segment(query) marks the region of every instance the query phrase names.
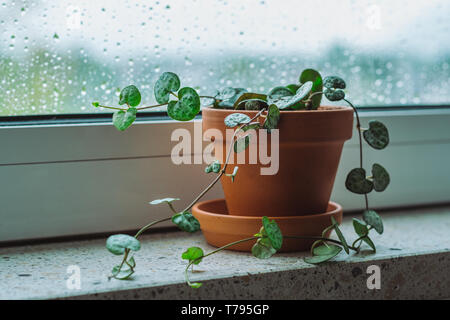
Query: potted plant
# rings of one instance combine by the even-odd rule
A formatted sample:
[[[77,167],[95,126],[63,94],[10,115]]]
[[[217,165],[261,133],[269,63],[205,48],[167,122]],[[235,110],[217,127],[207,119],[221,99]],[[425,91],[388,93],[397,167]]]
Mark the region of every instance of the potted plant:
[[[213,253],[224,249],[249,250],[258,258],[268,258],[278,251],[301,251],[311,246],[312,257],[304,259],[310,263],[320,263],[331,259],[344,249],[347,254],[352,250],[358,252],[363,241],[375,251],[375,245],[369,237],[370,230],[374,229],[379,233],[383,233],[383,226],[380,216],[369,208],[367,194],[373,190],[382,192],[390,182],[389,174],[380,164],[373,164],[371,177],[367,177],[363,167],[362,140],[377,149],[384,149],[390,141],[386,126],[377,121],[371,121],[367,129],[362,128],[356,108],[344,97],[345,81],[335,76],[323,78],[314,69],[306,69],[300,75],[298,83],[273,88],[268,94],[251,93],[239,88],[225,88],[213,96],[201,96],[191,87],[181,87],[179,76],[170,72],[163,73],[153,87],[157,105],[138,107],[141,101],[141,94],[135,85],[126,86],[120,93],[119,107],[104,106],[94,101],[93,106],[114,109],[113,124],[119,130],[124,131],[135,121],[137,111],[167,105],[167,113],[173,120],[186,121],[193,119],[200,111],[201,98],[210,100],[210,107],[203,108],[203,129],[208,137],[208,129],[215,129],[222,133],[221,140],[214,136],[217,159],[206,167],[206,173],[216,173],[213,180],[184,210],[175,210],[173,203],[178,198],[165,198],[152,201],[152,205],[167,203],[172,213],[166,218],[152,222],[142,228],[134,237],[122,234],[109,236],[106,246],[110,252],[123,256],[122,263],[112,269],[112,278],[127,279],[133,274],[136,264],[130,253],[140,249],[139,235],[157,223],[170,220],[183,230],[189,232],[198,231],[201,227],[208,242],[220,248],[207,254],[200,248],[192,247],[182,253],[182,258],[189,261],[185,271],[187,283],[193,287],[199,287],[201,283],[190,283],[187,269]],[[354,219],[353,224],[357,237],[350,246],[338,226],[342,219],[342,208],[337,204],[329,201],[343,145],[351,137],[353,122],[355,114],[360,146],[360,165],[348,174],[345,185],[347,189],[365,197],[365,208],[362,220]],[[243,151],[249,157],[252,144],[268,135],[278,135],[279,165],[275,174],[261,175],[262,165],[247,164],[231,165],[230,158]],[[221,179],[226,200],[198,201]],[[320,106],[323,94],[330,101],[345,101],[350,107]],[[227,128],[234,128],[231,141],[224,140]],[[339,239],[330,239],[329,235],[334,230]]]

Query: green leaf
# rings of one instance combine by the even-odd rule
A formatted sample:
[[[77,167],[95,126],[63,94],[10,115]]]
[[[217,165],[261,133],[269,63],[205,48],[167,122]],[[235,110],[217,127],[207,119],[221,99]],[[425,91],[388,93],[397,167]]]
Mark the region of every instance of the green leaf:
[[[297,90],[301,87],[300,86],[299,84],[290,84],[285,87],[294,95],[295,93],[296,95]]]
[[[342,247],[335,245],[322,245],[324,246],[319,246],[314,248],[313,253],[314,251],[314,256],[310,257],[306,257],[305,256],[304,261],[311,264],[319,264],[329,260],[333,258],[339,254],[342,250]]]
[[[324,78],[323,82],[323,86],[326,88],[340,89],[344,89],[346,88],[346,84],[344,80],[342,78],[335,76],[328,76]]]
[[[122,266],[122,268],[121,269],[119,265],[114,267],[113,266],[112,272],[111,270],[112,275],[115,279],[122,280],[126,280],[130,278],[130,277],[134,272],[134,270],[133,269],[128,267]]]
[[[109,237],[106,242],[106,248],[112,253],[116,255],[119,255],[124,254],[126,248],[127,249],[134,251],[138,251],[140,249],[141,245],[139,241],[134,237],[124,234],[117,234]]]
[[[130,127],[135,120],[136,119],[137,109],[133,107],[129,107],[126,112],[122,110],[118,111],[116,111],[113,115],[113,124],[119,131],[123,131]]]
[[[154,93],[156,101],[160,104],[168,103],[169,101],[170,93],[178,91],[180,87],[180,80],[178,76],[174,73],[170,72],[164,72],[159,78],[156,82],[154,88]]]
[[[238,125],[248,123],[251,121],[250,117],[244,114],[240,113],[233,113],[229,115],[224,119],[224,121],[225,125],[230,128],[232,128]]]
[[[192,233],[198,231],[200,228],[200,224],[196,218],[190,213],[188,212],[182,212],[184,213],[179,213],[172,216],[172,222],[178,226],[181,230]]]
[[[390,182],[390,178],[389,174],[386,170],[385,168],[380,165],[375,163],[372,167],[372,173],[374,188],[375,191],[380,192],[384,191],[386,189]]]
[[[234,108],[234,105],[238,98],[248,91],[247,90],[243,88],[226,88],[219,92],[217,96],[216,94],[216,99],[223,100],[217,103],[216,103],[215,107],[221,108],[232,109]],[[235,94],[231,95],[231,93],[232,92]]]
[[[167,108],[167,112],[170,117],[175,120],[182,121],[188,121],[193,119],[199,113],[200,109],[200,100],[199,96],[195,90],[189,87],[184,87],[178,91],[178,95],[179,101],[170,101]]]
[[[255,111],[261,110],[268,107],[268,105],[266,101],[259,99],[251,99],[249,100],[242,100],[244,101],[240,102],[244,104],[244,109],[246,110]]]
[[[269,106],[268,112],[265,120],[263,124],[263,128],[267,129],[270,134],[271,130],[277,128],[280,117],[280,111],[276,105],[274,104],[273,104]]]
[[[339,228],[339,225],[333,216],[332,215],[331,219],[333,226],[334,224],[334,229],[336,233],[336,234],[341,242],[344,249],[347,254],[351,253],[350,252],[348,244],[344,236]]]
[[[362,221],[356,218],[353,218],[353,226],[355,231],[358,235],[360,237],[368,234],[368,229],[366,224]]]
[[[372,210],[365,210],[363,213],[363,219],[366,223],[374,228],[379,234],[383,234],[384,228],[383,223],[381,218],[377,213],[376,211]]]
[[[239,153],[243,151],[249,146],[250,142],[250,136],[249,134],[245,136],[236,140],[234,144],[234,151],[235,153]]]
[[[241,104],[241,102],[248,100],[256,99],[264,101],[264,102],[267,101],[267,96],[263,94],[255,93],[244,92],[240,92],[239,94],[234,101],[233,105],[233,109],[244,109],[245,104]]]
[[[331,101],[339,101],[345,98],[345,93],[343,90],[339,89],[334,89],[326,88],[324,91],[324,93],[327,99]]]
[[[269,258],[274,254],[275,254],[277,250],[270,245],[270,243],[266,237],[265,241],[264,238],[259,238],[253,246],[252,249],[252,254],[257,258],[261,259],[265,259]]]
[[[198,265],[202,260],[202,256],[203,258],[204,254],[203,250],[199,247],[191,247],[186,250],[186,251],[182,253],[182,259],[187,260],[190,262],[193,262],[193,264]]]
[[[289,109],[290,108],[296,110],[301,109],[305,107],[305,104],[301,101],[310,93],[313,86],[313,82],[309,81],[305,83],[297,90],[296,95],[292,95],[281,97],[277,100],[274,100],[273,103],[281,110]]]
[[[311,89],[311,93],[319,92],[323,92],[323,87],[322,78],[319,72],[313,69],[307,69],[303,71],[302,72],[299,79],[299,80],[301,84],[305,84],[306,82],[311,81],[313,82],[313,85]],[[317,109],[320,105],[322,97],[322,95],[320,94],[316,94],[312,99],[312,104],[311,109]]]
[[[376,248],[375,245],[371,239],[368,236],[361,239],[372,248],[374,252],[376,252]]]
[[[293,96],[296,92],[297,91],[293,92],[288,88],[283,86],[279,86],[270,90],[267,96],[267,99],[269,103],[273,103],[274,101],[278,100],[283,97],[286,97]]]
[[[280,250],[282,245],[283,239],[283,237],[281,231],[278,226],[275,220],[269,221],[268,217],[264,216],[262,219],[262,223],[265,231],[269,239],[272,246],[275,250]]]
[[[95,107],[99,107],[100,106],[99,102],[92,102],[92,105]]]
[[[192,288],[196,289],[201,287],[202,285],[202,283],[196,282],[192,283],[189,283],[189,286]]]
[[[157,199],[150,202],[149,203],[149,204],[154,205],[160,204],[163,203],[172,203],[174,201],[181,200],[178,198],[172,198],[168,197],[168,198]]]
[[[132,107],[138,106],[141,101],[141,95],[137,87],[133,85],[130,85],[126,87],[120,92],[119,101],[119,105],[127,104]]]
[[[356,168],[351,170],[347,176],[345,184],[346,188],[350,191],[354,193],[361,194],[366,194],[372,191],[373,187],[373,185],[372,181],[368,180],[366,177],[366,173],[364,169],[360,168]]]
[[[369,121],[369,129],[364,131],[363,134],[364,138],[369,145],[374,148],[380,150],[385,148],[389,143],[389,134],[388,130],[384,124],[375,120],[371,120],[373,121]]]
[[[205,172],[208,173],[213,172],[215,173],[219,173],[221,169],[221,165],[219,161],[218,160],[214,160],[212,163],[205,168]]]

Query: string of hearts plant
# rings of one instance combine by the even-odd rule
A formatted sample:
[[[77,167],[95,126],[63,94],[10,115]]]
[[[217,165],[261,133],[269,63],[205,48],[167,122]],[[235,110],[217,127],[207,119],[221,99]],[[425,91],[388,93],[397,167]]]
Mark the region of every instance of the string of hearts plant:
[[[92,102],[94,106],[115,110],[113,117],[113,124],[118,130],[123,131],[130,127],[135,120],[138,111],[167,105],[167,113],[173,120],[190,121],[199,113],[202,99],[206,99],[211,107],[238,110],[258,110],[253,118],[238,112],[231,114],[225,118],[225,125],[235,130],[223,165],[217,159],[206,167],[205,172],[218,174],[210,184],[187,206],[182,210],[176,210],[173,204],[179,198],[167,198],[150,201],[151,206],[166,203],[171,211],[170,215],[165,218],[151,222],[143,227],[133,236],[122,234],[111,235],[106,242],[106,247],[111,253],[123,256],[120,264],[113,267],[110,278],[127,279],[135,272],[136,262],[130,252],[139,250],[141,245],[138,239],[146,230],[161,222],[171,221],[182,230],[191,233],[200,230],[200,224],[189,210],[225,175],[234,180],[238,170],[237,165],[231,174],[226,173],[232,151],[241,152],[249,146],[250,136],[246,131],[255,130],[271,130],[277,128],[280,117],[280,110],[316,110],[319,106],[323,95],[330,101],[344,101],[353,108],[356,118],[356,127],[359,139],[359,167],[351,170],[346,179],[345,187],[353,193],[364,195],[365,203],[362,220],[353,218],[353,226],[357,237],[350,245],[339,228],[337,221],[332,216],[330,226],[323,230],[321,237],[298,237],[283,235],[275,221],[263,216],[261,229],[252,236],[226,245],[206,254],[200,247],[191,247],[182,253],[182,258],[188,261],[185,271],[186,283],[194,288],[200,287],[201,283],[189,281],[189,268],[199,264],[204,258],[242,242],[253,241],[252,253],[256,258],[268,259],[282,247],[283,238],[298,238],[315,240],[311,248],[311,257],[303,258],[307,263],[318,264],[332,259],[343,250],[348,254],[352,251],[358,253],[363,242],[375,251],[375,245],[368,235],[373,228],[379,234],[383,233],[383,223],[376,211],[369,209],[368,194],[373,190],[380,192],[385,190],[390,181],[389,173],[380,165],[376,163],[372,167],[372,175],[367,178],[363,163],[363,138],[374,149],[384,149],[389,143],[388,129],[380,121],[369,121],[369,128],[362,128],[357,109],[345,97],[345,83],[343,79],[333,76],[323,79],[319,73],[312,69],[306,69],[300,74],[299,83],[275,87],[268,94],[252,93],[240,88],[225,88],[213,96],[200,96],[193,88],[187,87],[180,88],[180,79],[176,74],[169,72],[163,73],[154,85],[154,94],[158,104],[144,107],[138,107],[141,101],[141,95],[137,87],[133,85],[127,86],[120,92],[119,105],[125,107],[114,107],[102,105],[98,102]],[[327,238],[326,234],[334,230],[338,239]]]

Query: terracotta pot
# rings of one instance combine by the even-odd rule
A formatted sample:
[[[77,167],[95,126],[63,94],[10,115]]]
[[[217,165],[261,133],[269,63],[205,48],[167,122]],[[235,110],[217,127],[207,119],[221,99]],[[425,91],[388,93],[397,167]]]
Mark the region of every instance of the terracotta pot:
[[[239,164],[233,150],[233,161],[239,168],[234,183],[228,176],[223,176],[221,180],[228,209],[230,215],[249,216],[293,216],[326,212],[335,178],[344,142],[351,138],[353,126],[353,110],[349,107],[340,107],[322,106],[318,110],[286,111],[281,111],[279,126],[279,143],[274,142],[274,146],[279,150],[278,172],[273,175],[261,175],[261,168],[271,166],[261,164],[261,156],[257,153],[256,165],[248,162],[250,151],[260,139],[261,132],[257,132],[250,140],[250,145],[245,152],[246,164]],[[256,116],[257,111],[227,110],[223,109],[203,108],[202,113],[202,120],[205,137],[215,141],[214,145],[216,158],[224,163],[228,148],[226,128],[230,138],[234,130],[225,127],[224,120],[229,114],[237,112],[246,114],[250,117]],[[266,149],[271,150],[272,145],[269,134],[267,139],[260,140],[268,141]],[[227,168],[227,173],[231,173],[236,165],[230,164]],[[216,134],[207,129],[218,129],[222,136]]]
[[[262,225],[262,217],[240,216],[229,215],[226,206],[225,199],[217,199],[200,202],[193,206],[192,211],[193,215],[199,220],[203,233],[207,242],[213,246],[220,247],[235,241],[250,237],[259,231]],[[325,213],[299,216],[268,217],[276,221],[282,232],[283,236],[311,236],[320,237],[323,230],[331,224],[331,215],[335,218],[338,223],[342,223],[342,216],[343,212],[342,207],[338,204],[333,202],[329,202],[328,207]],[[284,238],[282,247],[280,251],[284,252],[308,250],[315,240],[301,239],[294,239]],[[244,251],[250,251],[255,241],[249,241],[230,247],[229,250]],[[328,232],[327,238],[331,232]]]

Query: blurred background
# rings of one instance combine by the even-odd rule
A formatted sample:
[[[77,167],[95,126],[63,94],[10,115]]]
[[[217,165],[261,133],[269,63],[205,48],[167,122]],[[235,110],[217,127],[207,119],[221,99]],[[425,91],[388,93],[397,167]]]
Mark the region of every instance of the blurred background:
[[[0,5],[0,116],[106,112],[92,107],[91,100],[117,106],[119,90],[125,86],[133,83],[142,91],[144,105],[154,103],[153,84],[162,72],[171,71],[179,74],[183,86],[193,86],[202,94],[214,94],[216,90],[226,86],[243,87],[251,91],[266,92],[275,86],[296,82],[302,69],[309,67],[318,69],[324,76],[334,74],[343,77],[348,85],[347,95],[357,106],[428,106],[449,104],[450,24],[450,0],[401,0],[359,1],[236,0],[132,1],[90,0],[68,1],[22,0],[4,1]]]

